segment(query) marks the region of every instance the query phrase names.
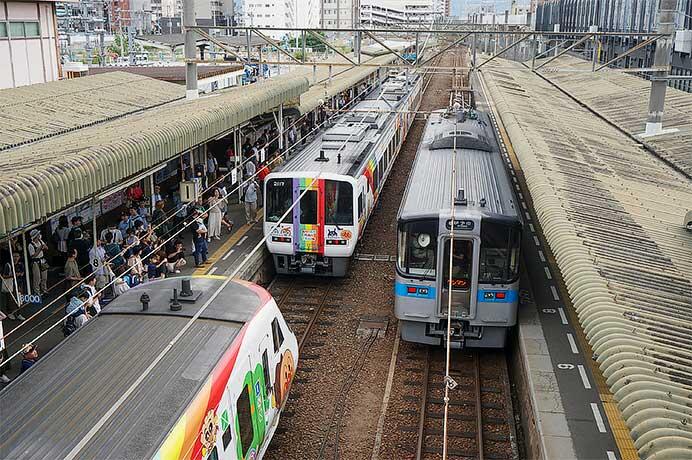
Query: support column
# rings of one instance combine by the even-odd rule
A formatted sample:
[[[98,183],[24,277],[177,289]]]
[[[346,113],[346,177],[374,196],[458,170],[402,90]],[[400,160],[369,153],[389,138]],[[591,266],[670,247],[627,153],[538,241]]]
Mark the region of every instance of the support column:
[[[97,234],[96,209],[97,201],[95,196],[94,198],[93,196],[91,204],[92,212],[92,247],[96,248],[98,235]],[[154,176],[149,176],[152,177]],[[152,190],[153,192],[153,187]]]
[[[535,68],[535,63],[537,52],[537,38],[535,34],[534,34],[531,41],[531,51],[530,49],[531,55],[531,70],[533,71]]]
[[[23,233],[22,236],[23,256],[24,260],[25,276],[26,291],[26,295],[31,295],[32,291],[31,290],[30,271],[33,275],[31,264],[30,266],[28,255],[28,251],[26,237],[26,233]]]
[[[282,153],[284,149],[284,126],[283,107],[283,103],[279,105],[278,118],[278,126],[277,126],[279,133],[279,148]]]
[[[12,237],[8,241],[9,254],[10,258],[10,262],[12,271],[14,291],[13,290],[12,294],[15,298],[17,306],[21,305],[17,280],[16,270],[13,255],[13,246]],[[25,270],[25,278],[26,276],[26,268]]]
[[[675,26],[674,22],[676,5],[676,0],[660,0],[659,5],[657,32],[665,35],[656,41],[656,46],[654,58],[654,67],[665,67],[665,70],[653,72],[652,77],[648,112],[645,135],[655,135],[662,131],[662,125],[667,84],[666,78],[670,70],[674,28]]]
[[[477,56],[476,58],[477,50],[477,34],[473,32],[472,39],[472,69],[475,70],[477,61]]]
[[[185,28],[185,33],[184,54],[186,62],[186,99],[195,99],[199,98],[197,76],[197,63],[193,62],[196,58],[196,34],[194,30],[188,29],[188,27],[196,25],[194,6],[194,0],[183,0],[183,25]]]

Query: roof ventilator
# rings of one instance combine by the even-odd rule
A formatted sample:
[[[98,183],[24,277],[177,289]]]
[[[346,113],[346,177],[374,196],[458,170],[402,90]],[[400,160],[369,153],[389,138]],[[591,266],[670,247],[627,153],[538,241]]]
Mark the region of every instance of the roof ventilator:
[[[323,149],[321,149],[320,152],[319,157],[316,158],[315,161],[322,162],[328,162],[329,160],[329,158],[325,157],[325,153]]]
[[[465,206],[468,204],[467,200],[465,196],[465,192],[464,189],[459,189],[456,197],[454,201],[454,205]]]
[[[142,311],[147,311],[149,306],[150,298],[146,292],[142,294],[140,298],[140,301],[142,305]]]
[[[485,207],[487,203],[487,202],[485,198],[481,198],[479,202],[480,206],[481,207]]]
[[[173,298],[170,304],[170,310],[175,312],[183,310],[182,309],[182,305],[178,300],[178,291],[175,287],[173,290]]]
[[[191,280],[189,279],[182,279],[181,282],[181,289],[180,296],[183,297],[192,297],[194,293],[191,289]]]

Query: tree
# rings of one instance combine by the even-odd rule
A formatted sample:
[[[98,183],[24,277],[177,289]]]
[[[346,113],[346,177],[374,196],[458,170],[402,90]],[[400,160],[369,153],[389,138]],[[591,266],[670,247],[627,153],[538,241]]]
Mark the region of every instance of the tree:
[[[124,55],[128,55],[129,49],[129,45],[128,41],[127,36],[123,34],[119,34],[114,36],[114,42],[108,46],[107,50],[111,53],[121,57]]]

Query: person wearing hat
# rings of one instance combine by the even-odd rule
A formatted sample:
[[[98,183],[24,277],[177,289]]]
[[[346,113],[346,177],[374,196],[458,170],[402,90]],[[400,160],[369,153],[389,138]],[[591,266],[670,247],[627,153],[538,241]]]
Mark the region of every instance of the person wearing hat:
[[[32,286],[33,292],[39,295],[48,293],[47,284],[47,278],[48,266],[44,252],[48,249],[46,244],[43,242],[41,233],[37,228],[30,231],[30,237],[31,241],[28,246],[28,251],[31,262]]]
[[[24,372],[30,368],[35,364],[38,359],[38,348],[31,344],[26,344],[23,348],[23,358],[21,362],[20,374]]]

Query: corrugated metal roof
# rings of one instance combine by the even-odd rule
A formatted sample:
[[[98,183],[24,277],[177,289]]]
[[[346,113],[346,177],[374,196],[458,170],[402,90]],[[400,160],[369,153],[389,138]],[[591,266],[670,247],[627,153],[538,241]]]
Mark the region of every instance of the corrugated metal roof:
[[[492,63],[483,74],[521,164],[543,231],[555,256],[581,324],[642,458],[671,459],[687,458],[692,438],[690,396],[692,389],[692,235],[682,227],[683,216],[692,202],[692,184],[690,180],[540,78],[524,70],[509,72],[494,68],[499,64]],[[501,59],[501,66],[516,65]],[[624,101],[611,100],[609,104],[618,105]],[[591,91],[600,91],[592,82]]]
[[[64,458],[116,402],[179,332],[201,305],[208,300],[223,280],[193,278],[192,290],[204,292],[195,304],[184,304],[182,313],[173,317],[168,309],[172,288],[181,286],[179,278],[141,285],[105,308],[103,314],[92,320],[41,359],[28,371],[0,392],[3,422],[0,426],[0,459],[42,459],[51,460]],[[244,323],[228,321],[225,311],[231,305],[244,318],[250,319],[261,305],[260,298],[244,285],[232,282],[220,294],[205,314],[206,318],[197,320],[109,420],[107,424],[80,451],[77,458],[84,459],[138,460],[153,457],[172,427],[209,377],[211,372],[237,336]],[[145,290],[152,298],[153,311],[141,312],[139,297]],[[158,305],[155,295],[163,298],[164,305]],[[118,314],[108,313],[111,308],[118,308]]]
[[[49,215],[122,181],[126,178],[152,167],[212,138],[258,115],[268,112],[284,102],[295,99],[308,88],[307,78],[285,75],[248,86],[218,92],[194,101],[181,101],[81,130],[5,151],[0,157],[0,170],[4,171],[0,179],[0,235]]]
[[[362,58],[361,62],[367,62],[369,66],[349,68],[338,75],[332,78],[331,82],[326,81],[313,85],[310,90],[300,96],[300,103],[298,107],[300,114],[304,114],[312,111],[318,106],[320,99],[324,101],[349,89],[362,80],[377,72],[379,68],[369,64],[384,65],[390,64],[399,59],[391,54],[380,56],[366,60]],[[325,79],[329,75],[324,73],[327,68],[321,70],[318,78]]]
[[[141,75],[160,80],[178,83],[185,83],[186,77],[186,67],[183,65],[175,65],[171,66],[136,66],[114,67],[93,67],[89,69],[89,75],[96,75],[115,72],[124,72]],[[197,65],[197,71],[198,79],[204,79],[245,69],[243,65]]]
[[[142,76],[121,72],[116,72],[106,75],[92,76],[0,90],[0,150],[6,149],[80,128],[176,100],[184,97],[184,89],[177,85]]]
[[[587,72],[546,72],[544,76],[567,91],[581,102],[631,135],[638,135],[645,131],[651,82],[639,77],[621,72],[602,71],[597,73]],[[692,94],[668,86],[666,93],[665,109],[663,122],[664,128],[677,128],[678,132],[651,137],[642,140],[664,158],[674,164],[692,180],[692,147],[689,142],[692,137]],[[548,66],[565,67],[580,70],[591,70],[591,64],[575,57],[563,56]]]
[[[457,148],[455,161],[456,171],[455,183],[458,189],[464,189],[468,204],[462,209],[513,216],[517,215],[516,205],[511,187],[493,134],[488,127],[488,116],[479,112],[479,120],[466,120],[455,124],[455,117],[447,118],[442,116],[445,110],[433,112],[428,119],[424,135],[419,147],[399,213],[400,218],[407,219],[427,214],[439,214],[440,210],[449,210],[453,207],[450,193],[453,156],[453,148],[430,150],[431,143],[441,136],[446,136],[455,131],[464,131],[476,136],[483,136],[490,141],[491,151]],[[480,207],[480,199],[485,199],[487,203],[485,207]],[[479,124],[480,119],[485,121],[485,127]]]

